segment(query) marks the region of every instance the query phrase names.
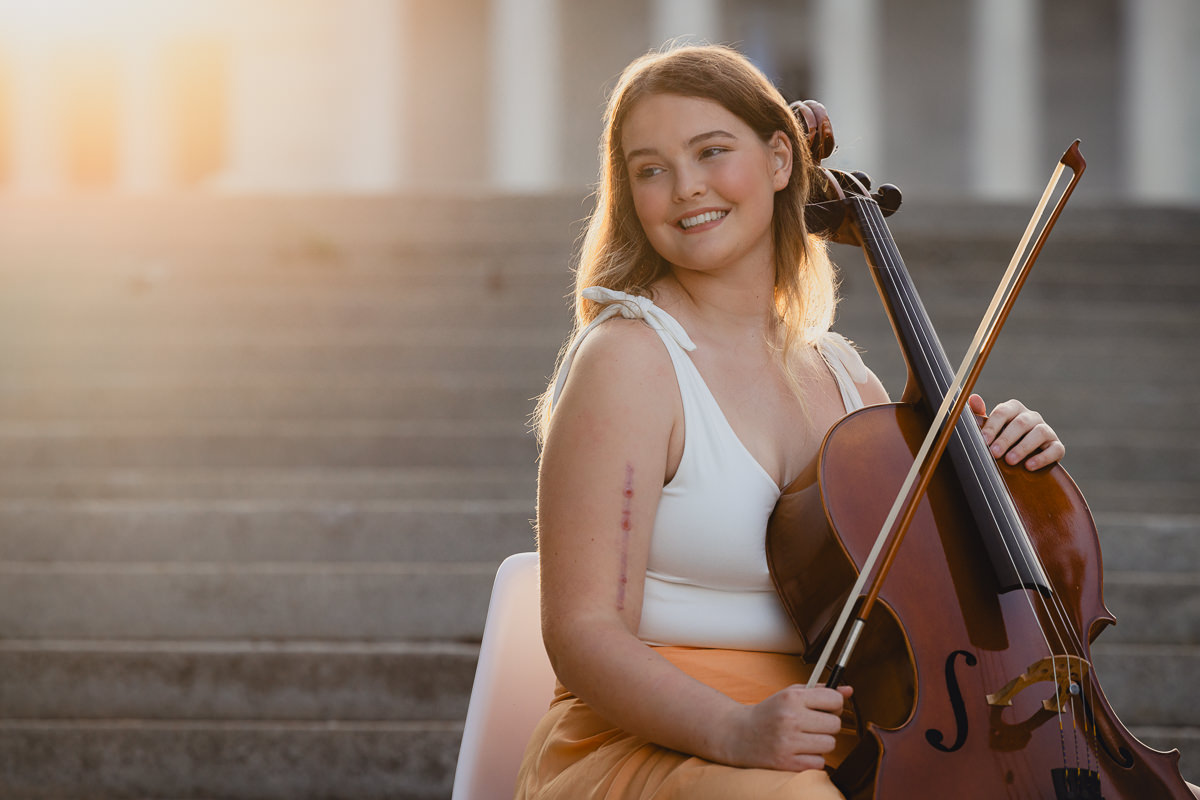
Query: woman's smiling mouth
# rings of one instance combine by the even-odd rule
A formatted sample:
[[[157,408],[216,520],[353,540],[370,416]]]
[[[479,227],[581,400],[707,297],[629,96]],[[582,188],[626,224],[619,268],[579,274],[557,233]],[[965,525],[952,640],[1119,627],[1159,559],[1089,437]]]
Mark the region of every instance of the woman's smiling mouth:
[[[711,210],[681,219],[678,224],[682,229],[686,231],[705,224],[717,221],[724,218],[729,212],[725,210]]]

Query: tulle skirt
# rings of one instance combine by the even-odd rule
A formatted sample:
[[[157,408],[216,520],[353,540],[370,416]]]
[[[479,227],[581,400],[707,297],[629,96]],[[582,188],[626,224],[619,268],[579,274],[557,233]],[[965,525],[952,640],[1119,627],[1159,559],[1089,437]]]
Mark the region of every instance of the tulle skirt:
[[[533,733],[518,776],[516,800],[683,800],[736,800],[743,798],[782,800],[844,800],[823,769],[795,772],[732,767],[664,748],[613,727],[560,685],[548,711]],[[655,650],[686,673],[742,703],[756,703],[787,686],[808,681],[809,667],[798,657],[785,654],[661,646]],[[853,738],[840,740],[839,753],[853,745]]]

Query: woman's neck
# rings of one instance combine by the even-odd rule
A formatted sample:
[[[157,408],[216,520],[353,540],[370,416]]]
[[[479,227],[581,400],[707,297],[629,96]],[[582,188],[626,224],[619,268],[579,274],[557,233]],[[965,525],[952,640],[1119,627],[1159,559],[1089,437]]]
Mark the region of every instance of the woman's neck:
[[[688,318],[691,328],[702,327],[696,333],[707,333],[713,337],[727,341],[753,336],[761,340],[769,340],[776,329],[777,317],[774,296],[774,274],[764,274],[748,279],[744,276],[704,273],[687,270],[673,270],[656,288],[656,294],[661,294],[663,300]]]

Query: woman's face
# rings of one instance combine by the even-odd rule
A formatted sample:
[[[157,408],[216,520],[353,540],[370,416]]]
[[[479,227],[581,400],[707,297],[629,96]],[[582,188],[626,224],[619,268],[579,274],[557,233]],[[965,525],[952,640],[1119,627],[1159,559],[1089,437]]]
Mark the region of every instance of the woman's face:
[[[714,100],[659,93],[640,99],[627,114],[620,139],[636,214],[653,248],[674,267],[705,272],[743,265],[753,268],[765,265],[772,269],[772,221],[775,192],[787,186],[792,164],[790,142],[781,132],[765,142],[743,121]]]

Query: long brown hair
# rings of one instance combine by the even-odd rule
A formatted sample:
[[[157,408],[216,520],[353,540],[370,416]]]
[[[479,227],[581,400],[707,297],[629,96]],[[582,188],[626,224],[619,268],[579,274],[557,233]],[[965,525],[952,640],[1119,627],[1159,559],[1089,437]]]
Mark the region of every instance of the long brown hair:
[[[625,69],[609,99],[601,145],[602,166],[595,207],[587,225],[576,270],[574,328],[562,351],[599,312],[601,306],[580,296],[585,287],[600,286],[650,298],[653,284],[669,271],[669,265],[651,246],[634,211],[627,167],[621,147],[623,125],[635,103],[648,95],[669,94],[713,100],[744,121],[766,143],[777,130],[790,140],[794,166],[787,186],[775,193],[772,225],[775,271],[775,302],[782,335],[778,350],[785,363],[793,346],[810,344],[831,327],[836,306],[835,274],[823,241],[807,232],[802,209],[810,194],[814,165],[801,129],[786,101],[768,79],[741,54],[725,46],[683,46],[638,58]],[[548,426],[553,387],[553,380],[534,414],[533,423],[541,441]],[[789,369],[785,372],[798,396],[801,389]]]

